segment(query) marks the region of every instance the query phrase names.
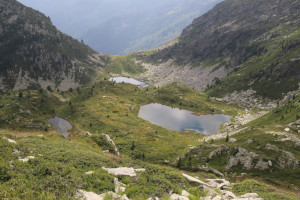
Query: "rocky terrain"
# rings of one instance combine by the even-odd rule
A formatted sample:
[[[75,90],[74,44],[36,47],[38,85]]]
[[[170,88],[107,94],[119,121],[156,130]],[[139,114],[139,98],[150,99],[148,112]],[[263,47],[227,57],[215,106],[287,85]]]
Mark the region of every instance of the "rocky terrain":
[[[76,199],[189,200],[229,200],[233,199],[298,200],[300,188],[300,99],[298,62],[299,38],[298,16],[299,1],[270,1],[226,0],[204,16],[197,19],[186,29],[181,37],[158,49],[140,52],[125,56],[107,56],[99,54],[55,29],[47,17],[14,1],[0,1],[1,18],[0,27],[0,50],[3,54],[0,63],[0,199]],[[196,115],[210,115],[221,114],[232,116],[231,121],[222,125],[217,134],[207,135],[189,130],[175,131],[153,124],[139,117],[139,110],[142,106],[155,103],[190,111]],[[131,75],[147,81],[151,85],[142,87],[126,83],[117,83],[107,79],[113,75]],[[51,121],[55,116],[69,123],[66,137]],[[201,53],[191,57],[182,51],[182,58],[178,52],[181,47],[198,47],[190,51]],[[206,59],[215,53],[221,56],[213,60]],[[202,47],[199,39],[210,41],[211,49],[204,41]],[[264,50],[259,51],[258,43],[264,45]],[[170,49],[174,49],[174,56],[168,54]],[[234,16],[237,21],[227,24]]]
[[[274,99],[281,99],[286,92],[297,90],[300,76],[299,71],[299,5],[299,0],[288,1],[290,0],[280,1],[275,0],[269,1],[250,1],[228,0],[219,4],[202,16],[194,20],[192,24],[185,29],[179,38],[177,42],[170,46],[144,53],[140,52],[136,54],[137,59],[142,61],[148,70],[142,77],[151,82],[151,78],[160,85],[168,83],[172,79],[180,81],[198,90],[203,91],[207,90],[210,95],[218,97],[230,96],[233,93],[242,94],[248,91],[253,91],[250,97]]]

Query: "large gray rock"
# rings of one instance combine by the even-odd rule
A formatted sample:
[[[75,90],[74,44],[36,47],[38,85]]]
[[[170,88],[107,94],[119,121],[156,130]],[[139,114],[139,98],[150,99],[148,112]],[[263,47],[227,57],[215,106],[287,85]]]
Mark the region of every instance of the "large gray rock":
[[[177,194],[173,194],[170,196],[170,200],[189,200],[189,198],[185,196],[182,196]]]
[[[244,169],[249,170],[255,167],[254,161],[257,160],[259,160],[259,155],[253,152],[249,152],[249,151],[241,147],[235,147],[235,151],[238,152],[234,155],[230,156],[230,158],[228,162],[226,167],[224,168],[228,169],[233,168],[231,167],[236,166],[239,164],[241,164],[242,165]]]
[[[233,138],[230,138],[228,141],[228,143],[233,143],[237,142],[237,139]]]
[[[219,195],[218,195],[211,200],[223,200],[223,198]]]
[[[266,161],[266,162],[262,160],[259,155],[253,152],[251,152],[241,147],[235,147],[235,149],[234,149],[236,153],[231,156],[230,157],[226,167],[224,168],[229,169],[240,164],[243,168],[247,170],[254,169],[265,170],[269,168],[270,167],[269,162]]]
[[[101,196],[93,192],[87,192],[82,190],[78,190],[76,196],[81,200],[104,200],[104,197]]]
[[[208,183],[212,188],[223,189],[227,188],[230,184],[230,182],[225,180],[226,179],[207,179]]]
[[[281,156],[277,159],[277,166],[282,169],[291,168],[289,169],[294,169],[298,168],[299,162],[291,152],[285,151],[280,149],[274,145],[268,144],[267,144],[265,148],[268,150],[279,152],[281,152]]]
[[[120,156],[120,154],[114,142],[109,136],[109,135],[102,133],[102,134],[105,138],[107,141],[108,142],[112,145],[113,148],[116,155]]]
[[[279,167],[279,168],[284,169],[288,168],[295,169],[299,167],[299,162],[292,153],[286,151],[282,151],[282,156],[278,159],[277,163]]]
[[[132,177],[137,176],[136,172],[141,172],[146,170],[144,169],[137,169],[125,167],[115,168],[108,168],[102,167],[102,169],[106,170],[110,174],[116,175],[117,177],[117,175],[130,176]]]
[[[205,195],[209,196],[212,196],[217,195],[217,192],[213,189],[205,185],[202,185],[198,187],[203,190],[208,194]]]
[[[190,195],[190,193],[185,190],[182,190],[182,191],[181,195],[187,197],[191,196]]]
[[[231,149],[224,145],[221,145],[219,148],[211,152],[210,151],[209,158],[210,159],[211,159],[216,156],[219,156],[220,155],[229,153],[230,150]]]
[[[270,167],[269,162],[266,162],[261,159],[256,163],[255,168],[255,169],[264,170],[269,169],[269,165]]]
[[[228,199],[231,200],[232,199],[236,200],[239,199],[235,196],[236,195],[231,192],[232,191],[227,191],[223,190],[222,192],[224,199]]]

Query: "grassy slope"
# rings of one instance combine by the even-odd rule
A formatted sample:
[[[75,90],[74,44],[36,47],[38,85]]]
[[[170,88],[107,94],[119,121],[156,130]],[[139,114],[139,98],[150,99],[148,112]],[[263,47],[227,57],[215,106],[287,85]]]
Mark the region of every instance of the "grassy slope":
[[[278,99],[282,98],[282,93],[285,93],[299,89],[299,77],[294,77],[299,71],[299,60],[300,48],[299,44],[300,32],[300,28],[288,34],[288,37],[284,36],[274,38],[260,44],[259,47],[265,50],[267,53],[260,56],[253,57],[241,65],[242,69],[230,75],[214,86],[207,93],[213,96],[222,96],[237,91],[246,90],[251,88],[257,91],[258,95],[272,99]]]
[[[297,126],[300,124],[295,122],[300,119],[300,98],[299,94],[293,97],[289,102],[279,107],[272,110],[267,114],[245,125],[250,128],[231,137],[238,139],[236,143],[227,143],[225,139],[214,141],[209,141],[204,143],[195,150],[191,151],[181,162],[181,168],[186,169],[190,169],[198,171],[196,166],[206,165],[206,162],[197,158],[208,157],[210,152],[218,148],[219,147],[206,148],[212,144],[219,146],[224,144],[228,147],[233,148],[237,146],[241,146],[249,151],[259,154],[263,159],[265,161],[271,160],[273,164],[269,171],[251,170],[247,171],[243,170],[239,167],[232,168],[231,170],[226,170],[223,168],[227,165],[228,159],[226,155],[220,156],[208,161],[209,166],[229,174],[230,179],[235,182],[240,182],[246,179],[253,178],[283,189],[297,191],[300,185],[300,172],[299,167],[296,169],[281,169],[274,167],[282,154],[274,151],[265,149],[266,144],[274,145],[282,150],[290,152],[294,155],[296,159],[300,160],[300,154],[299,149],[295,147],[295,142],[290,140],[284,141],[278,141],[285,137],[278,134],[268,134],[269,132],[286,133],[284,130],[287,126],[291,129],[288,134],[299,138],[300,136]],[[268,191],[272,191],[276,193],[273,188],[260,191],[260,192],[264,193],[266,199],[290,199],[287,197],[285,198],[281,195],[268,196]],[[256,192],[256,183],[251,182],[249,187],[253,188],[253,192]],[[248,181],[244,183],[240,183],[241,187],[247,188]],[[250,144],[246,143],[251,138],[254,142]],[[248,173],[243,176],[238,175],[242,173]],[[258,189],[263,185],[259,184]],[[292,125],[288,125],[291,123],[295,123]]]
[[[90,87],[78,89],[71,92],[49,93],[45,91],[22,91],[23,97],[19,97],[19,93],[3,94],[0,99],[1,113],[0,124],[2,128],[27,131],[46,131],[51,129],[47,120],[54,116],[58,116],[67,119],[73,124],[73,128],[71,137],[76,138],[81,131],[89,131],[96,136],[105,133],[109,134],[115,141],[121,153],[136,157],[145,154],[146,160],[158,162],[164,162],[164,160],[173,160],[178,156],[188,150],[189,145],[194,146],[198,144],[197,140],[203,136],[195,132],[187,135],[181,132],[170,131],[150,123],[137,117],[140,106],[150,103],[159,103],[184,109],[191,110],[198,114],[219,113],[229,114],[233,116],[237,114],[239,110],[237,107],[227,105],[212,100],[207,96],[197,92],[181,84],[176,83],[160,88],[149,87],[148,89],[144,89],[128,84],[116,84],[106,81],[102,81]],[[58,100],[64,96],[68,100],[64,102]],[[133,140],[136,147],[134,151],[131,150]],[[21,113],[24,111],[30,111],[30,113]]]
[[[174,83],[161,88],[140,89],[136,86],[125,84],[114,84],[105,80],[89,87],[70,92],[54,93],[30,91],[30,99],[28,91],[23,91],[23,98],[18,97],[18,93],[5,94],[1,95],[0,103],[1,107],[1,129],[0,134],[18,141],[18,145],[10,144],[0,136],[1,152],[1,167],[2,173],[0,186],[1,190],[0,196],[6,196],[25,199],[39,198],[46,199],[60,198],[65,199],[72,198],[75,193],[75,189],[79,188],[99,193],[113,189],[112,176],[100,169],[102,166],[111,167],[123,166],[146,167],[147,171],[137,179],[119,178],[128,185],[126,193],[129,197],[137,199],[147,199],[152,193],[162,197],[171,190],[179,192],[183,187],[198,196],[205,195],[184,181],[176,169],[150,164],[146,161],[160,163],[167,159],[172,160],[188,150],[188,145],[198,145],[197,139],[203,137],[198,134],[193,133],[189,135],[164,129],[151,124],[137,117],[139,106],[149,103],[156,102],[175,107],[192,110],[197,113],[222,113],[223,109],[226,114],[235,115],[242,111],[236,107],[216,102],[206,96],[178,83]],[[262,146],[268,142],[276,145],[280,148],[293,152],[299,160],[298,154],[289,142],[274,142],[276,136],[264,135],[260,123],[264,122],[264,128],[267,128],[268,121],[274,121],[270,117],[266,119],[268,115],[253,123],[253,128],[249,132],[234,136],[238,139],[238,143],[230,146],[240,145],[252,151],[256,151],[257,145]],[[275,172],[271,174],[252,172],[241,180],[233,178],[231,179],[239,182],[245,178],[253,178],[274,184],[280,187],[293,184],[298,185],[295,171]],[[254,183],[242,182],[233,187],[238,193],[240,190],[257,192],[262,196],[266,198],[271,195],[273,199],[282,199],[282,195],[287,199],[296,199],[292,193],[287,194],[284,192],[259,182]],[[77,134],[81,131],[90,131],[95,136],[103,132],[109,134],[115,141],[123,156],[119,158],[102,152],[105,147],[97,145],[92,137]],[[45,128],[47,124],[46,120],[56,115],[65,118],[74,125],[72,132],[72,141],[65,140],[57,133],[51,129],[47,132]],[[294,120],[293,116],[297,113],[299,108],[298,103],[296,107],[287,105],[289,111],[285,116],[283,125]],[[22,158],[29,155],[35,155],[37,159],[24,163],[17,161],[17,155],[12,153],[13,149],[20,149]],[[248,147],[244,146],[245,141],[253,137],[256,142]],[[212,177],[214,176],[200,172],[194,172],[197,177]],[[95,176],[87,177],[83,173],[92,170],[96,171]],[[145,153],[145,160],[129,158],[134,157],[141,153]],[[9,170],[9,163],[12,159],[15,168],[13,172]],[[71,101],[62,102],[55,95],[59,95]],[[214,162],[209,163],[218,169],[220,161]],[[31,114],[19,113],[20,109],[25,110],[30,110]],[[36,128],[26,127],[26,119],[31,126],[36,124]],[[133,141],[135,141],[135,151],[130,150]],[[6,122],[7,117],[14,124],[12,125]],[[28,121],[39,117],[39,121]],[[22,117],[18,123],[13,120]],[[45,137],[31,136],[43,134]],[[286,113],[285,106],[281,112]],[[225,143],[218,140],[216,144]],[[283,182],[278,185],[278,180]],[[99,184],[98,179],[103,180]],[[277,118],[281,119],[279,113]]]
[[[176,83],[159,89],[154,88],[144,89],[139,89],[138,87],[127,84],[113,84],[109,82],[101,82],[92,87],[85,89],[78,95],[71,99],[72,106],[68,105],[62,106],[59,111],[60,115],[74,123],[81,130],[87,130],[96,134],[107,133],[113,138],[121,152],[130,155],[138,156],[140,154],[145,154],[147,160],[158,162],[162,162],[165,160],[172,160],[182,153],[187,150],[189,145],[197,145],[197,139],[203,137],[195,132],[187,136],[181,132],[170,131],[152,124],[144,120],[137,117],[139,109],[139,106],[154,102],[190,110],[201,113],[220,113],[222,109],[229,114],[233,115],[237,112],[232,112],[229,106],[215,102],[187,87]],[[131,147],[134,140],[136,148],[133,152]]]

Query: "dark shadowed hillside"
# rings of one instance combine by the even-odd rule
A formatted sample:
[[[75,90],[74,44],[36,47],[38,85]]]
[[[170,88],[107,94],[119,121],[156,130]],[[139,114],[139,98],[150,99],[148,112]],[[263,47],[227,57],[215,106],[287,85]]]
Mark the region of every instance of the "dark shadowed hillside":
[[[65,90],[83,84],[87,84],[97,76],[97,72],[104,63],[105,57],[97,53],[87,46],[77,41],[57,30],[52,24],[49,18],[45,17],[42,13],[26,7],[14,0],[7,1],[1,0],[0,3],[0,78],[0,89],[24,89],[28,87],[36,88],[41,86],[45,88],[49,86],[53,89],[57,88]]]

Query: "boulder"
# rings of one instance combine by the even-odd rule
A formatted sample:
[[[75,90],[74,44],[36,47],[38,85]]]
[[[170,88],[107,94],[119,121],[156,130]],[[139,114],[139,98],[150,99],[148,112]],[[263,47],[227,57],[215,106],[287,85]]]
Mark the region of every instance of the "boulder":
[[[227,188],[230,184],[230,182],[225,180],[226,179],[207,179],[209,185],[213,188],[222,189]]]
[[[218,195],[217,194],[217,192],[213,189],[207,186],[203,185],[202,184],[199,188],[203,190],[208,194],[205,195],[210,196]]]
[[[189,200],[189,198],[185,196],[182,196],[177,194],[173,194],[170,196],[170,200]]]
[[[87,192],[82,190],[78,190],[76,196],[81,200],[104,200],[104,197],[101,196],[93,192]]]
[[[294,169],[298,168],[299,162],[292,153],[286,151],[282,151],[282,155],[277,161],[277,165],[278,163],[279,168],[284,169],[289,168]]]
[[[190,193],[185,190],[182,190],[182,191],[181,195],[187,197],[191,196],[190,195]]]
[[[230,150],[231,149],[224,145],[221,145],[219,148],[211,152],[210,151],[209,158],[210,159],[214,158],[213,157],[228,153],[229,153]]]
[[[237,139],[233,138],[230,138],[228,141],[228,143],[233,143],[237,142]]]
[[[227,199],[238,199],[231,191],[227,191],[223,190],[222,193],[224,198]]]
[[[35,157],[33,156],[28,156],[22,159],[20,157],[18,160],[23,162],[27,162],[31,159],[35,159]]]
[[[228,169],[232,168],[232,167],[237,165],[240,164],[242,165],[244,169],[249,170],[255,167],[254,162],[255,160],[259,160],[259,155],[253,152],[249,152],[249,151],[243,148],[238,146],[239,147],[235,147],[235,155],[230,156],[230,158],[228,162],[226,167],[224,168]]]
[[[260,160],[256,163],[255,168],[255,169],[264,170],[268,169],[269,167],[269,162],[266,162],[261,159],[258,159]]]
[[[208,187],[210,186],[206,183],[198,179],[183,173],[181,174],[189,180],[189,181],[198,183],[202,185],[208,186]]]
[[[15,140],[9,139],[5,137],[2,137],[5,139],[10,143],[18,144],[17,143]]]
[[[109,142],[112,146],[116,155],[119,156],[120,156],[120,154],[114,142],[110,137],[109,135],[102,133],[102,136],[104,136],[108,143]]]
[[[250,139],[245,142],[248,144],[252,144],[254,141],[251,139]]]
[[[105,193],[98,195],[100,196],[104,199],[109,198],[107,199],[118,200],[129,200],[129,198],[125,195],[122,196],[110,191],[110,192]]]
[[[105,170],[108,171],[109,174],[112,174],[117,176],[118,175],[129,176],[133,177],[137,175],[134,168],[121,167],[119,168],[109,168],[101,167]]]
[[[118,178],[114,177],[114,183],[115,189],[115,193],[118,193],[120,189],[120,184],[118,180]]]
[[[246,194],[245,194],[239,197],[240,198],[258,198],[258,194],[256,193],[248,193]]]
[[[94,171],[89,171],[84,173],[87,175],[89,175],[95,173]]]
[[[207,169],[202,169],[205,170],[207,172],[212,173],[218,176],[223,177],[224,177],[224,174],[215,169],[211,168]]]
[[[218,195],[211,200],[223,200],[223,198],[219,195]]]
[[[285,128],[284,131],[289,132],[290,130],[290,128]]]

